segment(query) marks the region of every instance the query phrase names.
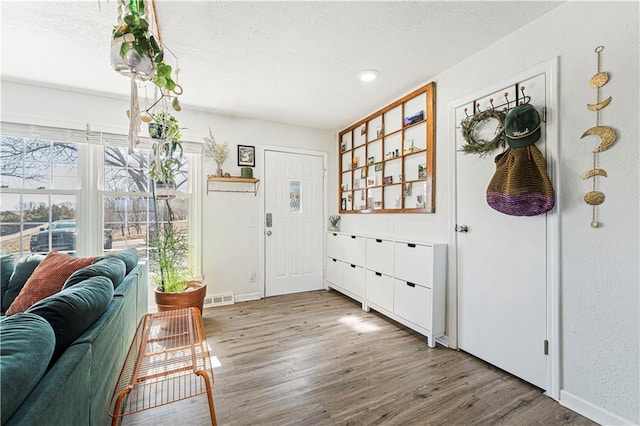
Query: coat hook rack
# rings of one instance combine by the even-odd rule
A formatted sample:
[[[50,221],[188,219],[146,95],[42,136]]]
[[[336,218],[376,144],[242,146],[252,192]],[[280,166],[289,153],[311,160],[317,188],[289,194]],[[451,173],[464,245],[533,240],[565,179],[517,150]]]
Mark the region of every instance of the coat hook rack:
[[[489,102],[490,106],[494,111],[502,108],[502,111],[507,112],[512,108],[521,105],[527,104],[531,101],[531,97],[525,94],[526,87],[516,83],[514,88],[516,96],[515,100],[509,100],[509,93],[504,91],[505,102],[494,106],[494,99],[490,97]],[[467,118],[474,115],[482,112],[481,108],[481,104],[477,100],[473,102],[473,112],[470,116],[468,113],[468,109],[464,107],[464,111]]]

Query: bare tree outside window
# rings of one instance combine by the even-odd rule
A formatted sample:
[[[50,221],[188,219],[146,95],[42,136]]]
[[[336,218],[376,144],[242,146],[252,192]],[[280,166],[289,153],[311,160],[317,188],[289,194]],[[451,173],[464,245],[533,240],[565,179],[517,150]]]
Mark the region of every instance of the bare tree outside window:
[[[153,202],[153,190],[149,176],[151,150],[139,149],[130,155],[126,147],[111,146],[103,147],[94,145],[87,148],[95,151],[103,150],[104,163],[99,165],[104,187],[82,188],[79,172],[79,147],[78,143],[34,138],[0,136],[0,251],[12,253],[17,257],[33,252],[43,253],[55,249],[75,254],[76,241],[76,218],[77,194],[90,190],[102,193],[103,225],[100,231],[104,251],[117,250],[127,247],[137,247],[144,257],[149,234],[155,225]],[[184,155],[184,162],[176,176],[178,199],[172,203],[173,213],[182,226],[187,226],[189,204],[188,197],[188,156]]]
[[[75,227],[76,196],[75,191],[79,190],[77,143],[26,138],[6,137],[2,136],[0,146],[0,185],[3,191],[0,206],[0,247],[3,252],[13,253],[18,256],[30,252],[47,252],[54,248],[63,251],[74,253],[76,240]],[[26,189],[35,191],[22,193]],[[55,194],[50,190],[56,190]]]
[[[155,214],[153,202],[151,181],[149,175],[150,160],[151,152],[147,150],[139,150],[130,155],[125,147],[106,147],[104,153],[104,170],[105,196],[103,197],[105,233],[109,232],[110,243],[105,242],[105,249],[117,250],[126,247],[146,248],[147,242],[155,224]],[[185,194],[187,190],[188,174],[186,161],[181,168],[182,172],[177,175],[177,189],[179,193]],[[188,202],[181,203],[184,207],[180,214],[186,219],[188,208]]]

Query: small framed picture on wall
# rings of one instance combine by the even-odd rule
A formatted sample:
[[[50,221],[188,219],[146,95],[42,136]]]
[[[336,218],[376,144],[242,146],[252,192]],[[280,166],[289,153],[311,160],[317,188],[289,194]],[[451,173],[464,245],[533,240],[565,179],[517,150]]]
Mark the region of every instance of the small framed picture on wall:
[[[242,145],[238,145],[237,151],[238,157],[238,166],[244,166],[255,167],[255,147],[253,146]]]

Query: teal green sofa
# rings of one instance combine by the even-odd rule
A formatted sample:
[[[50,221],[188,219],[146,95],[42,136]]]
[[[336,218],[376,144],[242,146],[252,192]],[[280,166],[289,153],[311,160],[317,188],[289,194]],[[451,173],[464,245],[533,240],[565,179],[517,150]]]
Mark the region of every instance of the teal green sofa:
[[[61,291],[36,303],[23,313],[0,318],[0,379],[1,383],[0,396],[2,425],[74,426],[107,425],[111,423],[109,413],[111,397],[138,323],[147,310],[147,268],[145,262],[139,262],[137,252],[131,248],[112,256],[102,256],[91,265],[72,273]],[[6,311],[8,290],[7,277],[8,266],[3,262],[0,278],[3,282],[1,306]],[[19,261],[12,276],[20,269],[24,273],[25,267]]]

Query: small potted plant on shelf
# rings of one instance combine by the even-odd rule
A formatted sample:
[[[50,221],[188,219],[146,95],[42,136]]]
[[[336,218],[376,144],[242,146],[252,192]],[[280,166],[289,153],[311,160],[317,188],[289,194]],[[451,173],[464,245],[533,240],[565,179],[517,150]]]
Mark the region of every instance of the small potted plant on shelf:
[[[163,112],[152,114],[153,122],[149,123],[149,132],[151,137],[156,141],[153,145],[153,156],[150,173],[155,185],[156,195],[158,199],[174,198],[176,186],[175,179],[175,175],[182,165],[183,148],[180,141],[181,137],[179,124],[176,118],[169,113]]]
[[[329,224],[328,229],[331,231],[339,231],[339,224],[341,217],[338,215],[332,215],[330,216],[329,217]]]

